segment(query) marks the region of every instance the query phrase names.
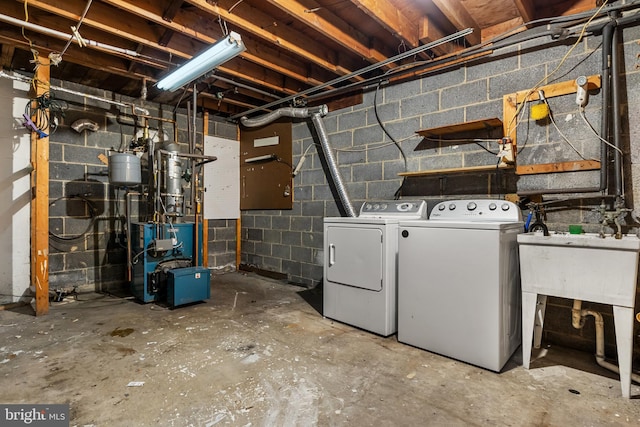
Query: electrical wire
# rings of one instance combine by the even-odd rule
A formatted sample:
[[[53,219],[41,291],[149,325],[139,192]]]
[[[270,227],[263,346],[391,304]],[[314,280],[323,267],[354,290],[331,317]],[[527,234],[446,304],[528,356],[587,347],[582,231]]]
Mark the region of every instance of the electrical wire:
[[[53,206],[57,202],[63,200],[69,200],[78,199],[83,201],[86,205],[89,211],[89,217],[90,221],[84,231],[77,235],[68,236],[64,236],[56,234],[49,230],[49,235],[54,239],[60,241],[68,241],[77,240],[85,237],[92,229],[94,225],[97,218],[98,211],[96,207],[87,197],[80,195],[72,195],[70,196],[62,196],[50,202],[49,207]]]
[[[30,118],[36,129],[32,129],[44,136],[45,129],[49,131],[49,135],[53,134],[56,130],[58,125],[58,117],[64,117],[65,112],[68,108],[68,102],[55,99],[50,92],[46,92],[36,98],[28,100],[25,109],[25,118]],[[55,120],[49,120],[52,115]]]
[[[556,130],[563,139],[578,155],[578,156],[584,160],[597,160],[595,159],[587,159],[573,144],[560,129],[557,124],[553,116],[553,111],[552,113],[550,106],[549,108],[549,112],[548,116],[551,122]],[[548,102],[545,98],[544,102],[549,106]]]
[[[511,135],[514,123],[521,109],[531,94],[535,92],[538,88],[561,68],[569,56],[582,40],[590,23],[598,16],[603,8],[608,4],[608,0],[604,0],[602,4],[590,18],[584,23],[577,39],[575,42],[565,54],[555,68],[541,79],[532,87],[529,90],[524,97],[524,101],[517,106],[516,113],[511,119],[507,127],[507,135]],[[517,128],[517,121],[514,126]]]
[[[34,76],[31,83],[35,90],[36,82],[35,73],[41,64],[39,60],[39,52],[33,47],[33,43],[31,39],[26,36],[24,26],[22,26],[21,31],[22,37],[28,42],[30,50],[32,54],[32,60],[29,62],[34,64]],[[29,18],[28,7],[28,0],[24,0],[24,6],[25,22],[28,22]]]
[[[403,159],[404,167],[405,172],[408,171],[408,164],[406,155],[400,144],[390,133],[382,121],[379,114],[377,100],[380,87],[381,83],[380,82],[376,85],[376,89],[374,95],[373,104],[375,116],[377,121],[379,125],[382,129],[385,134],[390,138],[393,143],[398,149]]]
[[[151,243],[147,248],[145,248],[136,254],[132,257],[132,264],[137,264],[138,260],[139,257],[147,252],[151,250],[155,250],[155,244]]]
[[[294,168],[294,166],[293,165],[282,158],[278,156],[275,156],[274,159],[275,161],[283,164],[287,166],[293,170]]]
[[[599,138],[601,142],[612,148],[620,153],[621,156],[625,155],[624,154],[622,150],[600,136],[595,130],[591,124],[587,119],[585,113],[584,107],[580,107],[580,114],[583,120],[587,126],[594,135]]]
[[[618,147],[601,137],[595,130],[589,121],[587,120],[585,112],[584,107],[580,107],[579,110],[581,116],[590,131],[603,143],[620,153],[622,165],[624,162],[624,154],[622,150]],[[623,194],[621,195],[624,197],[625,180],[624,173],[621,173],[621,185]]]

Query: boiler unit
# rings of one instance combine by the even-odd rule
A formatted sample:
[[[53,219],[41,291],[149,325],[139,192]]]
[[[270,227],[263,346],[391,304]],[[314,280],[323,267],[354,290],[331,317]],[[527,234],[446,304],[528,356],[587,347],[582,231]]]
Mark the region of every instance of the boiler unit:
[[[167,301],[168,293],[168,276],[184,277],[176,271],[193,267],[194,249],[194,223],[163,224],[159,227],[152,223],[133,223],[131,233],[133,277],[131,283],[131,291],[138,300],[145,302]],[[197,297],[208,293],[210,283],[206,284],[206,289],[199,289],[205,284],[199,280],[195,286],[192,282],[186,285],[190,290],[174,289],[178,293],[183,295],[190,292],[194,295],[190,302],[198,301]],[[197,241],[202,242],[202,227],[198,226],[198,233],[200,237]],[[174,281],[172,286],[180,288],[182,285],[180,281]],[[199,243],[198,248],[201,257],[203,244]],[[172,304],[170,300],[168,305],[182,305],[180,304]]]
[[[127,276],[133,296],[141,302],[161,302],[173,307],[204,300],[210,298],[210,274],[208,269],[200,265],[205,255],[203,251],[203,233],[200,202],[203,189],[200,182],[201,166],[217,158],[213,156],[206,156],[195,153],[195,138],[189,145],[189,153],[185,153],[177,140],[178,135],[174,121],[158,118],[159,122],[168,121],[174,124],[174,139],[157,144],[149,135],[148,123],[145,124],[143,137],[135,138],[124,151],[111,153],[109,160],[109,182],[120,189],[125,189],[126,221]],[[189,198],[185,197],[185,187],[190,189]],[[141,167],[146,164],[146,171]]]

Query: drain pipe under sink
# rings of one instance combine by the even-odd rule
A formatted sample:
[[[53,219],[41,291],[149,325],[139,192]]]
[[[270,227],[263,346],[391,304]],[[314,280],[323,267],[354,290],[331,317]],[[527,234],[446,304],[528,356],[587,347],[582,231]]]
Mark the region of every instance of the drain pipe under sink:
[[[591,310],[586,310],[581,308],[582,304],[582,300],[574,300],[572,311],[572,326],[577,329],[581,329],[584,325],[587,316],[594,316],[596,335],[596,362],[602,367],[619,374],[619,367],[605,360],[604,329],[604,321],[601,313]],[[640,375],[631,372],[631,379],[640,385]]]

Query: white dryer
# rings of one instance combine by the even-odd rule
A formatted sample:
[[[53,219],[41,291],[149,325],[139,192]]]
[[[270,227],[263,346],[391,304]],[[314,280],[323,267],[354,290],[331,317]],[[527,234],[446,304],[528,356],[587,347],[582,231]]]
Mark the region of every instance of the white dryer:
[[[428,221],[399,223],[398,341],[498,372],[521,343],[520,289],[517,236],[524,229],[519,207],[505,200],[460,200],[441,202],[433,208]]]
[[[359,217],[324,217],[323,316],[384,336],[388,336],[397,332],[397,259],[398,227],[399,221],[424,221],[427,217],[427,205],[425,201],[392,200],[394,201],[365,202],[361,207]]]

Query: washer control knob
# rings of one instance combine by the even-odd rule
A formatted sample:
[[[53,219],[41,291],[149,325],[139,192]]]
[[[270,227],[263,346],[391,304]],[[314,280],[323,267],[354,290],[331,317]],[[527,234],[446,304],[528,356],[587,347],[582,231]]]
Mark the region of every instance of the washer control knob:
[[[502,203],[501,209],[504,211],[508,211],[510,209],[510,205],[506,203],[504,203],[503,205]]]
[[[489,209],[492,211],[496,210],[497,206],[496,204],[492,202],[492,203],[489,204]]]
[[[366,209],[364,210],[371,210],[372,207],[371,204],[367,203],[364,208]]]
[[[476,209],[477,208],[477,204],[474,202],[469,202],[467,205],[467,210],[472,211]]]
[[[387,204],[382,204],[381,207],[382,210],[386,210],[387,208]]]
[[[448,206],[450,211],[451,209],[452,211],[456,209],[456,205],[453,203],[452,203]]]
[[[378,210],[380,208],[379,204],[374,204],[373,207],[374,210]]]
[[[446,209],[446,206],[444,204],[440,204],[438,207],[439,210],[442,211]]]

